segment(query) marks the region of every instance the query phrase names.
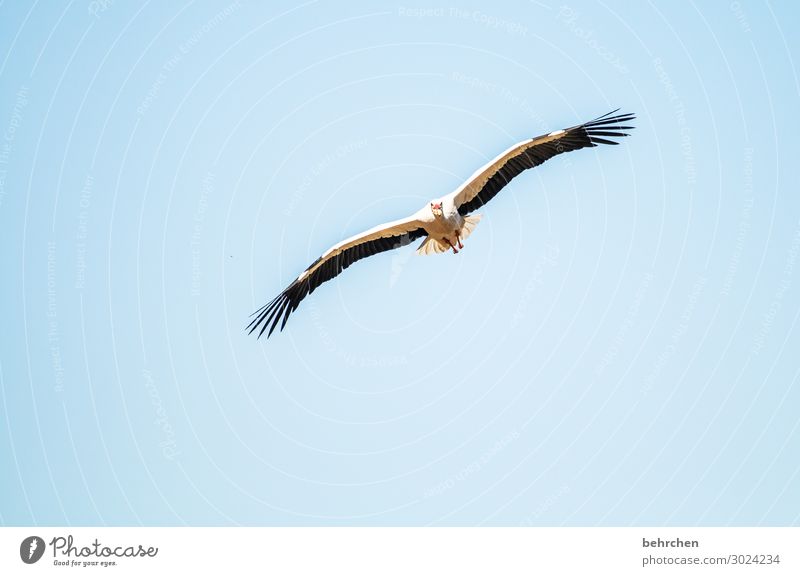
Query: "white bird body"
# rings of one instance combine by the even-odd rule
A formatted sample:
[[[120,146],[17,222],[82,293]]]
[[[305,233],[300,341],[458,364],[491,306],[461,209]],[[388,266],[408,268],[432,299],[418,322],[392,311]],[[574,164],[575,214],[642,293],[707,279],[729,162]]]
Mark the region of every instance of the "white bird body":
[[[456,246],[462,248],[462,242],[471,234],[481,217],[480,215],[468,216],[463,216],[459,213],[454,201],[454,193],[437,201],[431,201],[430,206],[441,205],[441,215],[437,217],[436,212],[427,207],[417,213],[421,218],[427,237],[417,249],[417,253],[423,255],[446,252],[452,248],[457,253]]]
[[[259,336],[268,328],[270,336],[280,321],[283,330],[290,315],[304,298],[321,284],[337,276],[354,262],[375,254],[408,245],[413,240],[425,238],[416,251],[420,254],[442,253],[451,250],[456,253],[463,247],[462,243],[476,227],[481,217],[470,213],[484,205],[521,172],[534,167],[561,153],[604,144],[619,144],[606,138],[628,136],[623,130],[633,127],[621,125],[635,117],[630,114],[611,116],[613,111],[590,122],[523,141],[509,148],[479,169],[452,193],[433,201],[410,217],[380,225],[338,243],[325,252],[277,297],[254,313],[255,317],[248,327],[251,333],[260,327]]]

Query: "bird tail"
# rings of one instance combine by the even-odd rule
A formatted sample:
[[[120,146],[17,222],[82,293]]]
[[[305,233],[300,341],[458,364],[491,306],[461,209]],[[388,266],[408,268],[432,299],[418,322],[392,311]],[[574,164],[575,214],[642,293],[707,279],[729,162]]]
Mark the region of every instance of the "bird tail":
[[[460,236],[462,241],[468,238],[477,225],[481,219],[483,215],[477,214],[476,215],[466,216],[464,218],[465,222],[461,230]]]
[[[428,236],[420,245],[417,250],[417,254],[422,255],[427,255],[446,252],[451,248],[445,243],[430,236]]]

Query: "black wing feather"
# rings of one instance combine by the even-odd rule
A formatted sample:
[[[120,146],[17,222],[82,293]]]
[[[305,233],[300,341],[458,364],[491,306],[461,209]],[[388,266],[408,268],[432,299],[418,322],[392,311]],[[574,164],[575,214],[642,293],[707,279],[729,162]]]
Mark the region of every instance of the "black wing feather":
[[[634,128],[623,124],[636,118],[633,114],[623,114],[610,116],[619,110],[614,110],[596,119],[581,125],[566,129],[560,137],[532,147],[511,158],[493,174],[475,197],[461,205],[458,210],[461,215],[466,215],[480,208],[495,196],[514,178],[525,170],[532,168],[559,154],[587,147],[594,147],[600,144],[615,145],[619,143],[602,137],[623,137],[629,135],[623,131]]]
[[[369,256],[404,246],[428,234],[422,227],[400,235],[374,239],[351,247],[332,257],[312,272],[301,279],[297,279],[274,299],[262,307],[253,314],[254,318],[247,327],[250,334],[257,330],[259,339],[268,328],[267,337],[271,335],[280,322],[280,331],[284,328],[291,313],[295,311],[302,300],[323,283],[337,276],[345,269],[355,262]],[[322,258],[318,258],[306,271],[310,270],[316,266]]]

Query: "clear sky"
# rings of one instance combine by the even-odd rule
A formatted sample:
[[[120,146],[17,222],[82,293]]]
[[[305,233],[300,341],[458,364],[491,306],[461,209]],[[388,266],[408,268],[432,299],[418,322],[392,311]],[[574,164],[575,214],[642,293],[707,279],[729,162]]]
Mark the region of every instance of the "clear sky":
[[[792,2],[380,2],[20,2],[0,2],[0,256],[4,273],[0,288],[0,523],[8,525],[797,525],[800,521],[800,362],[800,204],[797,173],[799,116],[797,4]],[[636,131],[620,145],[565,154],[518,178],[483,210],[483,219],[460,254],[417,257],[412,246],[360,262],[304,300],[283,333],[260,341],[244,332],[249,314],[274,296],[332,243],[377,224],[405,216],[455,187],[488,159],[519,140],[592,119],[615,108],[637,113]]]

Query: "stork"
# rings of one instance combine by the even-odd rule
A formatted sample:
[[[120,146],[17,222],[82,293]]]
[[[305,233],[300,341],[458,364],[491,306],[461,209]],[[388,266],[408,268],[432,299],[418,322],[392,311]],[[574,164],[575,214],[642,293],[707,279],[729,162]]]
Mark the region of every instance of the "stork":
[[[424,255],[451,251],[456,255],[480,220],[481,215],[471,215],[493,198],[515,177],[527,169],[532,168],[559,154],[601,144],[619,144],[613,138],[628,136],[625,131],[634,127],[624,125],[636,117],[632,114],[616,114],[617,109],[586,123],[528,139],[511,147],[479,169],[452,193],[434,200],[409,217],[380,225],[335,244],[307,268],[275,298],[253,313],[253,318],[247,327],[250,334],[257,330],[259,338],[266,330],[268,338],[279,325],[282,331],[291,313],[295,311],[302,300],[322,284],[338,275],[356,261],[383,252],[405,246],[418,239],[425,238],[416,251]]]

